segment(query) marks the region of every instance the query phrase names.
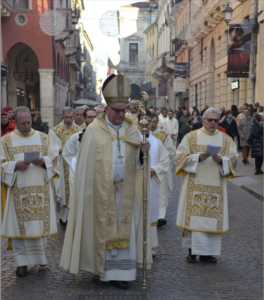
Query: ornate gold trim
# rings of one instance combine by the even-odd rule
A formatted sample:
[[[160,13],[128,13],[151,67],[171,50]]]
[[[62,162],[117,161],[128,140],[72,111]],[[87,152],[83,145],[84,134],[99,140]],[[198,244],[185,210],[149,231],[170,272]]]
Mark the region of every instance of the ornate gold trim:
[[[30,137],[35,134],[36,131],[33,129],[32,132],[27,135],[25,135],[21,134],[17,129],[12,132],[21,137],[27,138],[28,137]]]
[[[205,134],[210,135],[208,136],[213,136],[219,134],[220,131],[217,129],[216,128],[216,132],[212,133],[207,132],[207,131],[202,128],[198,129],[203,132]]]
[[[222,232],[216,231],[208,231],[198,230],[187,228],[183,226],[177,225],[176,223],[176,227],[178,227],[188,231],[200,232],[205,233],[214,233],[218,234],[225,233],[229,231],[229,228],[228,230],[220,231]]]
[[[21,236],[9,236],[1,235],[1,237],[8,238],[24,238],[22,239],[27,238],[27,239],[36,238],[40,238],[46,236],[54,235],[58,233],[59,232],[53,232],[55,233],[51,233],[35,236],[25,236],[27,237]]]

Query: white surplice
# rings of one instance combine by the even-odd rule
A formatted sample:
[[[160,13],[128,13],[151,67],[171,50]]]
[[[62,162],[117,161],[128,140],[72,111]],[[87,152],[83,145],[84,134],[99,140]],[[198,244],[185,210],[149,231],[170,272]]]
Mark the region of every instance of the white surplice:
[[[69,166],[70,166],[72,159],[77,155],[80,143],[79,141],[80,135],[82,132],[81,130],[80,132],[74,133],[67,141],[63,149],[62,156]]]
[[[150,196],[151,212],[151,237],[152,247],[157,247],[158,245],[157,225],[159,214],[159,201],[160,189],[161,185],[165,178],[169,170],[169,165],[170,161],[166,151],[161,141],[153,136],[151,131],[149,135],[150,149],[150,167],[154,169],[156,174],[151,178],[150,187],[151,192]]]
[[[1,180],[3,184],[2,188],[5,193],[4,197],[2,193],[2,207],[4,215],[1,231],[1,235],[7,238],[11,238],[14,257],[17,266],[22,266],[32,264],[47,264],[45,251],[47,236],[56,234],[57,230],[52,179],[59,177],[59,173],[55,168],[54,161],[58,153],[58,147],[46,134],[32,129],[28,135],[22,135],[17,129],[1,138],[1,163],[2,173]],[[40,156],[44,158],[45,167],[30,164],[25,171],[15,170],[16,162],[20,160],[24,160],[24,151],[40,152]]]
[[[179,123],[177,119],[175,118],[171,118],[171,120],[168,116],[165,120],[166,127],[169,134],[173,134],[172,141],[173,139],[173,143],[176,147],[177,145],[177,140],[179,129]]]
[[[194,255],[221,255],[221,233],[229,231],[228,208],[228,202],[226,182],[226,178],[230,179],[234,178],[234,171],[236,167],[238,155],[236,149],[236,145],[230,137],[217,129],[214,133],[210,133],[202,128],[186,135],[177,149],[176,160],[176,174],[183,177],[181,184],[181,191],[179,198],[176,226],[183,228],[183,247],[191,248]],[[207,144],[211,144],[222,147],[219,152],[222,159],[222,164],[218,164],[210,157],[203,161],[199,161],[199,154],[205,151]]]
[[[59,165],[60,178],[54,180],[57,202],[57,207],[60,219],[64,222],[66,222],[68,218],[68,211],[69,213],[68,205],[70,193],[69,186],[69,172],[68,163],[63,159],[62,155],[58,155],[57,159],[58,167]],[[58,144],[59,148],[64,148],[69,138],[74,134],[79,132],[83,129],[74,123],[70,126],[66,126],[63,121],[60,124],[49,130],[49,135],[53,141],[54,141]]]
[[[166,176],[162,182],[160,186],[159,201],[159,215],[158,219],[165,219],[166,217],[166,211],[168,204],[168,200],[171,196],[173,191],[173,184],[172,169],[175,165],[175,160],[176,150],[172,140],[170,136],[165,132],[161,130],[157,127],[155,131],[152,132],[155,137],[159,139],[162,143],[165,149],[170,161],[170,167],[168,171]]]
[[[167,131],[166,122],[165,124],[165,119],[161,113],[160,115],[158,115],[159,122],[158,123],[158,127],[162,130],[163,130]]]

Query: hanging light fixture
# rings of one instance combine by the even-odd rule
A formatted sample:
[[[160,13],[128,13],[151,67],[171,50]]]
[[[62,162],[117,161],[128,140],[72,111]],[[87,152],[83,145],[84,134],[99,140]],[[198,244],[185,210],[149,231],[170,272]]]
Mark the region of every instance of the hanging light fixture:
[[[27,46],[26,49],[26,57],[23,61],[23,65],[25,69],[29,69],[31,65],[31,61],[29,59],[27,55]]]
[[[224,15],[224,19],[227,24],[229,23],[232,17],[232,13],[233,11],[232,7],[229,6],[229,2],[223,11]]]

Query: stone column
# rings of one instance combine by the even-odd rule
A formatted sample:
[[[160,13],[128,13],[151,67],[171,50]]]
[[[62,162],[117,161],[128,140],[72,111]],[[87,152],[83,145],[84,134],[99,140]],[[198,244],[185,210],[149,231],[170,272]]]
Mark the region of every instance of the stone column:
[[[53,74],[54,70],[52,69],[38,69],[40,77],[40,103],[41,115],[42,121],[47,122],[49,122],[49,128],[52,128],[54,125],[54,103],[53,82]]]

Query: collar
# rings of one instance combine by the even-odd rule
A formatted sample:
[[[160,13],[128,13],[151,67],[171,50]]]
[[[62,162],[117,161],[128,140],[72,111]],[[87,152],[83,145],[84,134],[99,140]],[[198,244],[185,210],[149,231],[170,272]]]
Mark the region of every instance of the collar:
[[[29,134],[28,135],[24,135],[17,129],[16,128],[13,132],[17,135],[21,137],[28,138],[26,137],[31,137],[36,131],[35,130],[31,128],[31,130]]]
[[[66,128],[69,129],[75,126],[75,125],[78,126],[74,123],[76,122],[74,120],[71,126],[66,126],[66,125],[63,120],[62,120],[60,124],[61,125]]]
[[[160,132],[160,130],[157,125],[157,128],[153,131],[152,131],[154,134]],[[150,132],[151,132],[151,131],[150,130]]]
[[[113,128],[117,130],[118,129],[120,129],[123,125],[124,127],[124,123],[123,121],[121,125],[113,125],[109,120],[106,114],[105,116],[105,120],[107,124],[108,125]]]
[[[218,129],[214,130],[216,131],[212,133],[208,131],[207,131],[203,126],[200,130],[204,133],[211,136],[217,135],[219,132],[219,130]]]

